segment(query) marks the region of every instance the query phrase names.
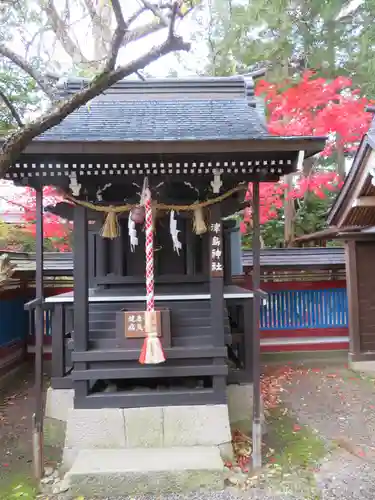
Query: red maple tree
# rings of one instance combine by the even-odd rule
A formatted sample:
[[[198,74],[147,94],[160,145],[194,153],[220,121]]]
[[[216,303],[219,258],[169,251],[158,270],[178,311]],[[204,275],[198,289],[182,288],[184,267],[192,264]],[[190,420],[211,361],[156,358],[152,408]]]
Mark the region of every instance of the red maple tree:
[[[306,71],[297,82],[290,80],[285,80],[277,84],[270,83],[261,79],[256,86],[256,95],[263,96],[267,108],[269,132],[275,135],[292,136],[327,136],[327,144],[322,154],[329,157],[340,144],[346,151],[352,151],[356,149],[361,138],[368,130],[372,115],[366,111],[366,107],[373,103],[366,98],[360,96],[359,89],[354,89],[350,78],[344,77],[338,77],[332,80],[317,77],[313,71]]]
[[[337,173],[330,171],[326,172],[317,172],[305,177],[301,174],[297,177],[294,188],[286,194],[287,185],[282,181],[275,183],[261,183],[259,196],[260,200],[260,208],[259,210],[260,224],[265,224],[266,222],[279,216],[279,210],[283,208],[285,199],[301,199],[305,197],[308,192],[322,199],[326,197],[328,192],[333,192],[337,191],[342,187],[343,181]],[[246,233],[251,226],[252,212],[251,207],[247,207],[244,211],[243,219],[239,226],[242,233]],[[248,201],[252,199],[252,185],[250,182],[245,199]]]
[[[327,136],[326,146],[321,155],[325,158],[329,158],[340,146],[344,152],[351,152],[355,151],[361,138],[368,130],[371,120],[371,114],[366,111],[366,107],[373,103],[359,94],[359,90],[353,88],[351,79],[344,77],[338,77],[331,81],[318,77],[311,71],[307,71],[302,76],[299,81],[285,80],[277,84],[262,80],[258,81],[255,94],[264,98],[267,111],[268,130],[272,135],[293,136]],[[311,173],[308,177],[304,177],[302,173],[295,177],[295,187],[285,195],[287,187],[284,182],[270,183],[264,183],[260,185],[260,224],[264,223],[279,216],[279,211],[283,206],[285,198],[302,199],[310,192],[320,198],[325,198],[328,191],[336,191],[342,187],[342,180],[337,173],[330,171],[318,171]],[[244,210],[244,216],[241,226],[241,232],[245,233],[251,224],[251,207]],[[252,186],[250,183],[245,199],[250,200],[252,196]]]
[[[8,196],[0,197],[5,201],[9,208],[6,212],[12,213],[12,207],[17,207],[17,213],[21,219],[18,225],[21,230],[26,234],[36,236],[36,203],[35,190],[29,187],[25,188],[14,193],[10,192]],[[64,252],[71,250],[70,241],[71,225],[66,221],[55,215],[44,210],[43,223],[43,227],[44,239],[50,241],[53,249]],[[54,187],[50,186],[43,187],[43,203],[44,207],[55,204],[63,200]]]

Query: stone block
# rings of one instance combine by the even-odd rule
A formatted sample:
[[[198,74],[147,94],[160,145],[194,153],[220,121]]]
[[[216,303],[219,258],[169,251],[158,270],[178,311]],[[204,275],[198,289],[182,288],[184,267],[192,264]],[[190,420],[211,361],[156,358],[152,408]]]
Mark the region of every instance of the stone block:
[[[163,433],[164,437],[163,445],[167,448],[177,446],[205,446],[218,445],[230,442],[231,438],[228,411],[227,405],[199,405],[195,406],[184,406],[164,407],[163,411],[164,415]]]
[[[125,429],[123,410],[119,409],[72,409],[69,413],[66,432],[65,447],[70,448],[84,449],[97,448],[123,448],[126,446]]]
[[[227,386],[227,397],[229,417],[231,423],[235,423],[241,421],[249,419],[250,420],[252,419],[253,403],[253,388],[252,384],[232,384]]]
[[[59,448],[63,448],[65,440],[66,428],[66,422],[61,420],[56,419],[47,417],[45,417],[44,422],[44,444],[47,446],[55,447]]]
[[[236,428],[247,434],[251,433],[252,427],[253,405],[253,384],[232,384],[227,386],[227,398],[229,417],[231,426]],[[266,426],[264,416],[263,407],[261,407],[261,414],[262,434],[266,433]]]
[[[373,376],[375,375],[375,362],[374,360],[371,360],[367,361],[358,361],[360,362],[349,361],[349,368],[357,372],[363,373],[368,375]]]
[[[159,448],[163,446],[163,408],[159,407],[145,407],[143,408],[132,408],[123,410],[124,414],[125,427],[126,443],[126,448],[148,448],[150,447]]]
[[[45,413],[45,417],[51,418],[59,420],[66,422],[68,418],[69,411],[74,408],[74,389],[54,389],[49,387],[47,391]]]
[[[73,465],[78,455],[80,450],[77,448],[72,448],[64,447],[62,456],[62,460],[60,468],[60,472],[64,474],[65,473],[69,471]]]
[[[153,449],[113,450],[81,450],[66,478],[70,485],[69,495],[77,496],[81,495],[86,498],[149,494],[150,495],[176,494],[200,490],[222,490],[224,486],[224,470],[219,451],[217,447],[187,447],[189,448]]]

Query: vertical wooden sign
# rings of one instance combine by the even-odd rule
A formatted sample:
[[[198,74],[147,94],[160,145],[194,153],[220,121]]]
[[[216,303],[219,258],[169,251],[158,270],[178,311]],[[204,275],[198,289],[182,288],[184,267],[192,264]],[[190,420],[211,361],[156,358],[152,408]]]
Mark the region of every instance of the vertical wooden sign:
[[[223,250],[222,229],[222,225],[221,220],[210,223],[211,249],[210,247],[211,255],[211,275],[215,277],[223,277],[224,269]]]

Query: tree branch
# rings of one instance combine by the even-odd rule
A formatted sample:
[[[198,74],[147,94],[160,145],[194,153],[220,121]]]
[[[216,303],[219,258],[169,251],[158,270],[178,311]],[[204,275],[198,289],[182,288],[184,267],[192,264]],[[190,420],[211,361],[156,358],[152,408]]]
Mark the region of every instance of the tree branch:
[[[55,5],[52,0],[47,0],[47,2],[40,2],[40,4],[47,16],[51,24],[51,26],[57,38],[60,42],[63,48],[66,52],[72,59],[76,63],[85,62],[86,60],[79,47],[73,40],[69,35],[68,30],[69,29],[65,22],[62,20],[59,14],[56,9]]]
[[[123,42],[123,46],[125,46],[132,42],[138,41],[143,38],[164,28],[166,26],[159,21],[161,20],[156,20],[149,23],[138,27],[126,32]]]
[[[22,152],[33,139],[62,122],[67,116],[86,103],[120,80],[144,68],[154,61],[165,55],[174,51],[185,51],[190,49],[190,44],[184,42],[181,37],[174,35],[168,37],[166,41],[160,45],[154,47],[148,52],[134,61],[109,72],[102,72],[91,82],[89,86],[74,95],[64,102],[58,104],[56,108],[43,117],[11,135],[2,146],[0,157],[0,178],[4,176],[9,167],[17,160]]]
[[[141,81],[146,81],[146,78],[138,71],[135,72],[135,73]]]
[[[28,61],[21,56],[15,53],[13,50],[1,43],[0,44],[0,54],[8,59],[30,76],[50,99],[53,99],[53,93],[46,83],[43,75],[38,72]]]
[[[150,10],[160,21],[162,25],[167,26],[168,26],[168,18],[163,14],[162,9],[155,5],[151,2],[147,0],[141,0],[147,10]]]
[[[111,0],[112,7],[116,20],[117,25],[113,36],[111,45],[110,49],[110,53],[105,68],[106,71],[111,71],[115,66],[119,50],[122,44],[126,31],[128,27],[125,21],[120,4],[120,0]]]
[[[172,6],[171,12],[171,16],[169,24],[168,32],[168,36],[171,37],[173,37],[176,19],[179,8],[179,5],[177,1],[175,1]]]
[[[6,106],[9,110],[12,116],[17,123],[19,127],[23,127],[24,125],[17,110],[13,104],[2,90],[0,88],[0,97],[3,101]]]
[[[139,16],[147,10],[145,6],[142,6],[128,18],[126,23],[128,26],[129,27],[133,22],[139,18]]]
[[[49,21],[51,22],[52,28],[61,44],[63,48],[72,59],[74,63],[88,62],[79,47],[68,34],[68,28],[65,23],[61,18],[57,11],[53,0],[48,0],[44,5],[42,2],[43,9],[48,17]]]

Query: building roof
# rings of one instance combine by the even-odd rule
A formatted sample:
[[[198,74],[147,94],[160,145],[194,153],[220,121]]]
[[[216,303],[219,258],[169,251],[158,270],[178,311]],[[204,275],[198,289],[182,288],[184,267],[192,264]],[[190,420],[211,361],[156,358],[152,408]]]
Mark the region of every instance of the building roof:
[[[36,141],[164,141],[254,139],[269,137],[261,107],[254,96],[254,84],[252,78],[234,77],[150,80],[144,81],[122,80],[84,106],[75,111],[62,122],[39,137]],[[79,91],[88,83],[85,79],[67,80],[61,87],[61,94],[65,97]]]
[[[275,249],[265,249],[261,250],[261,266],[270,270],[283,268],[286,269],[299,269],[314,268],[319,269],[331,267],[345,267],[344,249],[339,247],[335,248],[321,248],[313,247],[311,248]],[[73,256],[71,252],[61,253],[46,252],[44,255],[44,274],[47,276],[68,276],[72,274],[73,270]],[[35,270],[35,254],[27,253],[8,252],[12,263],[16,265],[16,272],[26,272],[33,273]],[[252,267],[253,263],[251,250],[242,252],[242,263],[243,267]]]
[[[361,197],[375,196],[375,187],[373,180],[372,172],[375,167],[375,116],[370,127],[368,133],[364,135],[355,156],[350,170],[346,178],[343,186],[336,198],[328,215],[327,221],[330,226],[354,226],[363,227],[370,226],[375,224],[375,210],[370,209],[360,202]],[[369,111],[373,111],[370,107]]]
[[[337,267],[345,267],[345,261],[344,248],[338,247],[313,247],[309,248],[295,248],[265,249],[261,250],[260,260],[262,268],[278,269],[283,268],[296,269]],[[244,267],[252,267],[253,263],[253,256],[251,251],[244,251],[242,262]]]

